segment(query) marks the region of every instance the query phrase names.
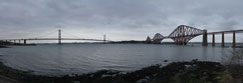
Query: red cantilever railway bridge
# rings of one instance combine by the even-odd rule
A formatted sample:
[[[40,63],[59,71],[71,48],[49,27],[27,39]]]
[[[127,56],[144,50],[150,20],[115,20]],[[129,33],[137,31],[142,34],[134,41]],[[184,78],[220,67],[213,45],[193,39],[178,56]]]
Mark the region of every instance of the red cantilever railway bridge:
[[[149,36],[146,41],[148,42],[157,43],[162,43],[160,42],[164,39],[168,39],[169,38],[173,40],[177,45],[185,45],[192,39],[200,35],[203,35],[203,43],[202,41],[203,46],[207,46],[208,44],[207,36],[210,35],[212,35],[212,46],[215,46],[215,35],[221,34],[222,36],[222,46],[224,46],[224,34],[233,34],[233,39],[232,46],[235,47],[236,45],[236,39],[235,34],[238,33],[243,33],[243,30],[233,30],[225,31],[213,32],[209,32],[208,34],[207,30],[203,30],[196,28],[185,25],[181,25],[179,26],[168,36],[164,36],[159,33],[156,33],[154,37],[151,39]]]

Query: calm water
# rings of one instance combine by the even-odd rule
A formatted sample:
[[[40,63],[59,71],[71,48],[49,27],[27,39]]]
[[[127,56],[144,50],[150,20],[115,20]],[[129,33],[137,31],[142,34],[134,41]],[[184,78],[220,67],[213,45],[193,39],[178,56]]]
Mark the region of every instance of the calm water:
[[[48,75],[60,75],[76,73],[74,74],[80,74],[98,71],[96,70],[109,69],[123,71],[131,71],[155,64],[161,64],[166,65],[167,63],[163,60],[169,60],[169,62],[178,61],[189,61],[193,59],[197,59],[207,61],[215,61],[220,62],[223,55],[226,55],[233,49],[229,48],[212,47],[190,46],[186,46],[164,45],[142,44],[67,44],[63,45],[48,45],[26,46],[18,46],[4,49],[0,49],[0,55],[5,55],[0,57],[2,61],[5,64],[11,67],[23,70],[30,71],[34,71],[35,74]]]

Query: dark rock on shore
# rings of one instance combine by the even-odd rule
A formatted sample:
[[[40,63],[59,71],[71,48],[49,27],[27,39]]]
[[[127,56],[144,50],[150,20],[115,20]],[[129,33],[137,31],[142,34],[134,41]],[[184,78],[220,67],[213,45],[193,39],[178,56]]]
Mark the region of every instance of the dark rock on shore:
[[[9,48],[6,46],[1,46],[0,44],[0,48]]]
[[[225,70],[224,66],[219,63],[211,62],[176,62],[169,64],[169,65],[162,68],[160,73],[153,79],[153,82],[158,83],[178,83],[203,83],[207,82],[216,83],[219,81],[216,79],[214,79],[218,76]]]
[[[9,67],[5,66],[1,63],[0,64],[0,74],[8,77],[14,79],[18,80],[24,83],[206,83],[204,82],[211,83],[219,83],[219,82],[222,78],[221,79],[222,74],[225,70],[225,67],[219,63],[215,62],[214,62],[193,61],[189,62],[175,62],[163,67],[160,65],[155,65],[148,67],[132,72],[125,73],[117,71],[107,70],[103,70],[92,73],[80,75],[68,76],[68,75],[60,77],[52,77],[48,76],[34,75],[29,72],[21,71],[13,69]]]

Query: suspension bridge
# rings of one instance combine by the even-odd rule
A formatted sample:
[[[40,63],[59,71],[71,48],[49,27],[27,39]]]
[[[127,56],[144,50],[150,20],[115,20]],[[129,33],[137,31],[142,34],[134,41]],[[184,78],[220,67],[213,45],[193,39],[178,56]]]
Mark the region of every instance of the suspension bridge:
[[[233,38],[232,39],[232,47],[235,47],[236,45],[236,33],[243,33],[243,30],[231,30],[227,31],[211,32],[207,32],[207,30],[203,30],[189,26],[185,25],[181,25],[179,26],[168,36],[164,36],[159,33],[156,33],[152,39],[148,36],[146,40],[147,43],[161,43],[162,40],[167,39],[171,39],[178,45],[187,45],[188,42],[192,39],[196,37],[201,35],[203,36],[202,39],[202,45],[204,46],[208,46],[208,35],[212,35],[212,46],[215,46],[215,35],[222,35],[221,46],[224,47],[225,45],[225,36],[223,35],[228,34],[232,34]]]
[[[86,41],[93,41],[108,42],[112,42],[110,40],[106,40],[106,35],[103,36],[103,39],[94,39],[80,38],[62,38],[62,33],[60,29],[58,31],[58,37],[56,38],[29,38],[23,39],[25,38],[19,39],[0,39],[1,43],[0,45],[7,44],[12,43],[10,44],[21,45],[26,45],[27,43],[27,41],[31,41],[46,40],[57,40],[58,42],[58,44],[62,44],[62,40],[72,40],[76,41],[74,40],[81,41],[79,40]]]

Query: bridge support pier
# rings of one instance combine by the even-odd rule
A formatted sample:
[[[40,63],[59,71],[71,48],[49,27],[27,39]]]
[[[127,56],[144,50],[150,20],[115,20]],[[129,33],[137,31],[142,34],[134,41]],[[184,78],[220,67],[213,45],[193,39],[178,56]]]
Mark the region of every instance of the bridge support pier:
[[[207,34],[207,30],[203,30],[203,41],[202,45],[204,46],[208,46]]]
[[[14,40],[14,46],[16,44],[16,40]]]
[[[176,45],[187,45],[187,42],[177,42]],[[156,43],[159,44],[161,42]]]
[[[20,39],[18,44],[20,45],[21,44],[21,40]]]
[[[12,40],[9,40],[9,44],[12,44]]]
[[[212,34],[212,45],[214,48],[215,44],[215,34]]]
[[[224,47],[225,45],[224,36],[224,32],[222,32],[222,41],[221,46]]]
[[[60,46],[61,42],[61,30],[59,28],[58,33],[58,43]]]
[[[5,40],[6,43],[4,44],[9,44],[9,41],[7,40]]]
[[[25,39],[24,41],[24,45],[26,45],[27,44]]]
[[[236,36],[234,31],[233,34],[233,38],[232,47],[235,47],[236,45]]]
[[[104,35],[103,38],[103,42],[106,43],[106,35]]]

